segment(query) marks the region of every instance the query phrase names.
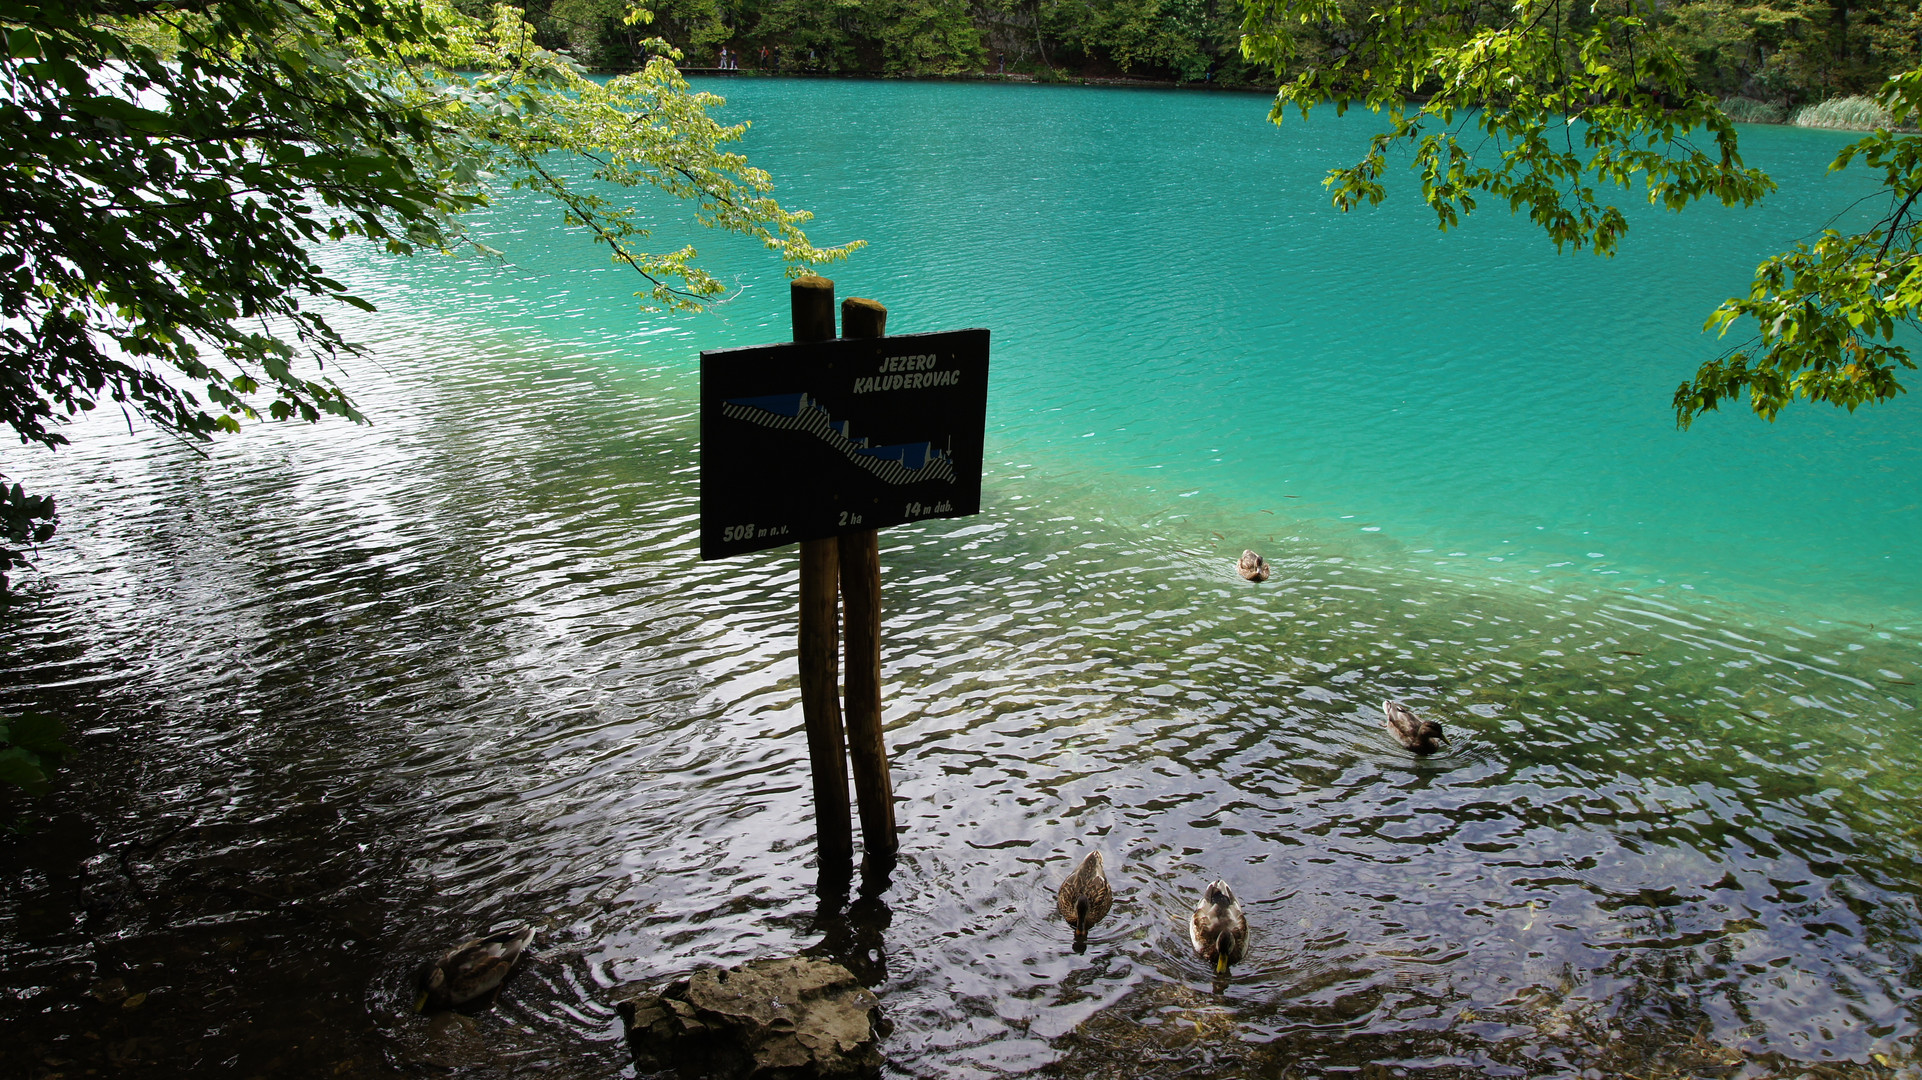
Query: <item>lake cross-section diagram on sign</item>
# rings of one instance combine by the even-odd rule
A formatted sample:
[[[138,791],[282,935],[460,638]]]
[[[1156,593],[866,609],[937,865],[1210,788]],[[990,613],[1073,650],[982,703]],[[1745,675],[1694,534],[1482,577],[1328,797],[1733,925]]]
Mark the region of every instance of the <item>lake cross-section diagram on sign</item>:
[[[855,438],[847,421],[838,421],[805,393],[725,400],[722,406],[722,415],[779,430],[794,430],[811,434],[842,453],[847,459],[887,483],[898,485],[918,483],[930,479],[952,483],[957,479],[951,454],[926,441],[872,447],[866,438]]]

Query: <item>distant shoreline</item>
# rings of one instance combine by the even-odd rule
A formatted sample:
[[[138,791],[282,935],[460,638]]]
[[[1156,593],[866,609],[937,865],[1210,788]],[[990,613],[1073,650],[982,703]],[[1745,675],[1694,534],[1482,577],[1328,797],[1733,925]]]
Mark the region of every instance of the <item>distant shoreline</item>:
[[[946,75],[889,75],[879,72],[811,72],[777,71],[755,68],[679,67],[682,76],[729,78],[788,78],[853,81],[906,82],[1009,83],[1037,86],[1079,86],[1259,94],[1270,98],[1279,92],[1279,87],[1171,80],[1109,75],[1070,75],[1057,72],[1053,77],[1023,72],[983,72]],[[1809,130],[1872,131],[1878,128],[1836,123],[1795,124],[1792,110],[1779,119],[1750,115],[1730,117],[1735,123],[1804,128]],[[1890,130],[1906,133],[1917,130],[1912,126],[1897,126]],[[614,72],[597,72],[607,76]]]
[[[1169,89],[1273,95],[1279,88],[1245,84],[1230,84],[1117,76],[1058,74],[1052,77],[1016,72],[986,72],[945,75],[887,75],[881,72],[806,72],[743,68],[694,67],[683,66],[679,68],[683,76],[734,78],[789,78],[899,82],[1002,82],[1041,86],[1092,86],[1153,89]]]

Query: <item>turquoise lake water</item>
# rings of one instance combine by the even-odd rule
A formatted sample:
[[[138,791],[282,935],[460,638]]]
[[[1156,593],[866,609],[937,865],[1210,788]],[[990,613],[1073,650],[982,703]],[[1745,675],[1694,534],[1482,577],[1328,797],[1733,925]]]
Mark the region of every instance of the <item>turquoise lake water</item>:
[[[1773,425],[1733,412],[1675,431],[1668,398],[1714,343],[1697,328],[1763,257],[1848,211],[1868,181],[1825,172],[1842,134],[1748,127],[1743,146],[1784,188],[1756,210],[1637,211],[1619,258],[1565,255],[1500,211],[1440,235],[1405,186],[1382,208],[1335,214],[1319,179],[1361,149],[1367,116],[1272,127],[1260,96],[1054,87],[743,79],[711,82],[818,242],[870,241],[832,276],[840,294],[882,300],[893,332],[990,327],[994,361],[982,515],[884,531],[884,679],[901,853],[889,876],[822,896],[794,659],[795,553],[699,560],[697,351],[787,338],[788,289],[763,250],[662,218],[662,242],[696,241],[740,292],[710,316],[642,315],[633,279],[528,197],[505,192],[473,225],[507,261],[325,253],[381,310],[340,320],[372,353],[339,365],[373,424],[256,424],[199,452],[112,416],[86,420],[60,455],[8,455],[6,474],[59,497],[63,524],[0,630],[0,705],[66,717],[81,753],[45,806],[48,828],[0,843],[0,1023],[0,1073],[152,1063],[160,1073],[289,1076],[633,1076],[612,1002],[705,965],[806,950],[845,962],[884,1002],[888,1077],[1185,1077],[1922,1076],[1922,749],[1915,482],[1922,422],[1911,399],[1853,415],[1796,407]],[[535,922],[535,948],[493,1007],[468,1019],[410,1013],[417,964],[504,920]],[[1224,982],[1194,956],[1181,922],[1214,877],[1241,895],[1253,928],[1248,959]],[[1053,909],[1055,887],[1090,847],[1106,853],[1115,907],[1078,952]],[[1384,735],[1379,703],[1392,696],[1445,725],[1448,751],[1416,759]],[[1257,587],[1232,569],[1244,546],[1263,551],[1276,575]]]
[[[1715,304],[1746,289],[1755,263],[1844,214],[1874,187],[1866,175],[1826,172],[1846,134],[1774,127],[1745,128],[1745,152],[1783,185],[1761,208],[1699,206],[1680,216],[1628,202],[1632,229],[1617,258],[1558,253],[1535,228],[1497,208],[1444,235],[1404,177],[1382,207],[1342,214],[1330,208],[1320,178],[1359,153],[1372,119],[1361,113],[1272,126],[1259,96],[985,85],[822,83],[740,78],[699,84],[729,97],[725,117],[753,122],[745,148],[777,177],[785,201],[814,211],[816,242],[870,241],[850,262],[827,270],[841,295],[881,299],[895,333],[983,325],[995,334],[991,440],[1006,465],[1084,484],[1117,518],[1188,520],[1195,539],[1256,546],[1283,535],[1374,559],[1523,585],[1624,590],[1687,601],[1702,593],[1765,618],[1904,625],[1922,616],[1915,473],[1922,462],[1922,414],[1911,399],[1852,415],[1824,407],[1792,408],[1773,426],[1736,407],[1678,432],[1668,399],[1699,362],[1727,345],[1699,329]],[[552,340],[691,374],[697,349],[783,339],[787,304],[778,270],[756,249],[666,223],[663,236],[690,239],[715,256],[742,291],[714,317],[648,321],[625,302],[632,280],[512,197],[478,223],[513,265],[462,276],[414,266],[402,306],[451,304],[485,327],[528,329]]]

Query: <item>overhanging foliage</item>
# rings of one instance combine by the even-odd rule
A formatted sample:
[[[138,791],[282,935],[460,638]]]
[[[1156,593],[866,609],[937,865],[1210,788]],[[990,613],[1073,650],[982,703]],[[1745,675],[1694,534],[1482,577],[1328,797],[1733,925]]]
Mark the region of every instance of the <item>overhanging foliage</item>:
[[[0,17],[0,417],[26,444],[65,445],[64,420],[110,405],[184,438],[203,439],[255,417],[363,419],[327,365],[353,347],[327,320],[335,303],[372,309],[323,267],[330,242],[362,236],[403,255],[461,244],[459,214],[486,201],[489,181],[530,186],[558,199],[566,216],[648,280],[642,294],[651,306],[695,309],[724,290],[687,248],[652,252],[632,206],[571,182],[549,163],[565,153],[589,157],[595,180],[665,192],[706,224],[761,240],[797,273],[853,249],[813,247],[800,227],[810,215],[780,207],[768,176],[728,149],[746,126],[720,126],[707,113],[721,99],[691,92],[667,56],[602,86],[561,56],[537,48],[517,9],[496,7],[489,22],[463,16],[442,0],[17,0]],[[6,504],[9,542],[45,540],[53,506],[16,491]],[[18,559],[12,547],[0,555],[0,572]]]
[[[1677,211],[1701,199],[1748,206],[1775,188],[1767,175],[1742,163],[1737,131],[1715,95],[1698,84],[1675,27],[1651,0],[1607,5],[1534,0],[1510,4],[1455,0],[1359,5],[1332,0],[1245,0],[1243,52],[1283,78],[1271,118],[1328,105],[1343,111],[1353,101],[1384,114],[1389,124],[1358,163],[1332,170],[1327,182],[1340,208],[1382,201],[1391,150],[1410,153],[1423,195],[1445,230],[1489,196],[1528,216],[1558,246],[1612,254],[1628,227],[1615,195],[1638,189],[1649,203]],[[1744,392],[1753,411],[1770,419],[1796,398],[1853,407],[1902,393],[1897,372],[1915,367],[1898,329],[1916,326],[1922,303],[1915,204],[1922,187],[1922,137],[1880,130],[1844,149],[1833,168],[1859,161],[1883,172],[1887,212],[1876,225],[1853,234],[1834,231],[1760,265],[1749,297],[1730,299],[1709,318],[1708,326],[1724,332],[1753,319],[1756,339],[1706,363],[1673,396],[1681,427]],[[1875,96],[1900,122],[1922,112],[1922,72],[1907,71],[1885,80]]]

